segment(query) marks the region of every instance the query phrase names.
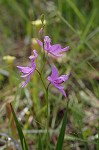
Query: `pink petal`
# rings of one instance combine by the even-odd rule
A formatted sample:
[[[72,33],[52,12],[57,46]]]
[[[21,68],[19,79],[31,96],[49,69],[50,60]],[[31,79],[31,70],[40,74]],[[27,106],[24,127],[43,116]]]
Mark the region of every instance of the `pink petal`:
[[[36,65],[34,61],[35,61],[35,60],[38,56],[37,51],[35,50],[33,50],[34,55],[32,55],[28,58],[31,59],[31,67],[34,68],[36,67]]]
[[[31,55],[29,58],[29,59],[34,60],[38,57],[37,51],[35,50],[33,50],[34,55]]]
[[[24,78],[30,75],[31,73],[23,75],[19,76],[22,78]]]
[[[66,94],[63,88],[64,88],[64,87],[58,84],[53,83],[55,82],[50,82],[60,91],[60,93],[61,91],[66,98]]]
[[[52,72],[51,77],[53,80],[57,78],[58,76],[58,71],[56,67],[57,66],[52,66]]]
[[[26,86],[26,85],[29,81],[30,80],[30,76],[28,76],[26,80],[22,86],[22,88]]]
[[[48,52],[51,54],[56,57],[61,57],[62,55],[63,54],[58,54],[54,52],[55,53],[51,52]]]
[[[54,86],[59,89],[63,89],[64,87],[63,86],[59,84],[53,83]]]
[[[52,78],[51,78],[49,75],[47,79],[51,82],[53,82]]]
[[[17,66],[18,69],[23,73],[28,73],[32,70],[31,69],[30,67],[25,67]]]
[[[50,52],[54,52],[55,50],[55,52],[60,49],[61,51],[61,45],[59,44],[54,44],[56,45],[52,45],[49,50]]]
[[[54,82],[54,86],[59,89],[60,93],[61,91],[66,98],[66,94],[64,90],[64,87],[58,84],[55,84]]]
[[[59,54],[68,50],[69,50],[69,46],[66,47],[62,49],[60,44],[54,44],[56,45],[52,45],[49,50],[49,54],[50,53],[55,56],[58,57],[62,56],[62,54]]]
[[[62,92],[65,97],[66,97],[66,93],[65,93],[64,89],[59,89],[61,93]]]
[[[62,75],[58,78],[61,78],[65,83],[66,79],[67,81],[68,79],[70,75],[71,74],[66,74],[68,75]]]
[[[62,52],[68,51],[69,50],[69,46],[68,46],[64,48],[63,47]]]
[[[45,36],[44,38],[44,42],[47,43],[49,43],[50,44],[51,42],[51,38],[49,36]]]

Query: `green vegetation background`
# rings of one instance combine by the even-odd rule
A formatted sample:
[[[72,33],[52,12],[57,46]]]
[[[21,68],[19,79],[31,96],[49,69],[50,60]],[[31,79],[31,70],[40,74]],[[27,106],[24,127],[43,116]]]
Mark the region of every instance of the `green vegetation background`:
[[[68,97],[70,101],[68,119],[67,128],[65,136],[64,146],[63,150],[70,150],[72,149],[77,150],[77,148],[81,149],[91,149],[89,150],[99,149],[99,141],[98,137],[99,123],[99,69],[99,19],[98,15],[99,7],[99,0],[57,0],[51,1],[41,0],[0,0],[0,132],[6,133],[14,138],[14,136],[11,130],[13,129],[11,123],[8,119],[7,110],[6,106],[9,101],[13,101],[13,105],[15,109],[17,115],[21,121],[23,130],[30,148],[34,150],[37,149],[38,132],[44,133],[44,126],[46,121],[44,91],[38,76],[36,73],[33,78],[26,88],[22,89],[20,87],[20,82],[21,82],[18,71],[16,68],[17,65],[28,65],[29,61],[28,57],[32,52],[33,46],[31,40],[38,37],[38,26],[33,26],[31,22],[40,18],[43,13],[47,22],[46,27],[46,35],[49,35],[52,39],[52,43],[60,43],[64,46],[69,45],[71,49],[60,59],[49,58],[50,63],[53,59],[56,65],[59,69],[60,74],[70,72],[71,76],[65,87]],[[51,85],[49,92],[50,109],[51,115],[49,127],[51,131],[51,148],[54,149],[57,139],[66,104],[66,99],[56,90]],[[7,55],[15,56],[16,58],[14,62],[10,64],[10,63],[2,59]],[[43,62],[40,58],[37,63],[40,69]],[[48,70],[48,63],[45,68],[49,71],[44,75],[45,77],[51,72],[51,68]],[[38,53],[41,54],[40,50],[39,48]],[[45,138],[42,138],[43,144]]]

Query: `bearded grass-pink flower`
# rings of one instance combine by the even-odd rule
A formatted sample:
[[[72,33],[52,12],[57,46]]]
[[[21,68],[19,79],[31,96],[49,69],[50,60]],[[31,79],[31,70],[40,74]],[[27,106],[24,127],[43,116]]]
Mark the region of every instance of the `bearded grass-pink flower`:
[[[58,89],[59,89],[60,93],[61,91],[66,98],[66,92],[65,94],[64,88],[61,84],[68,80],[69,76],[69,74],[65,75],[61,75],[59,78],[58,73],[58,71],[56,67],[57,66],[52,66],[52,72],[51,76],[48,76],[48,80]]]
[[[62,56],[62,52],[65,52],[69,50],[69,46],[68,46],[64,48],[62,48],[60,44],[57,44],[51,45],[51,38],[50,40],[49,36],[45,36],[44,39],[44,44],[43,46],[43,42],[37,39],[38,44],[42,47],[44,46],[44,50],[48,52],[46,53],[49,53],[54,56],[57,57],[58,57]]]
[[[34,55],[30,56],[29,58],[31,61],[31,66],[29,67],[25,66],[27,67],[17,66],[17,67],[22,73],[24,75],[21,75],[21,78],[26,78],[26,80],[23,84],[22,87],[26,86],[26,85],[29,81],[31,76],[34,72],[36,68],[36,66],[35,62],[34,62],[38,55],[36,50],[33,50]]]

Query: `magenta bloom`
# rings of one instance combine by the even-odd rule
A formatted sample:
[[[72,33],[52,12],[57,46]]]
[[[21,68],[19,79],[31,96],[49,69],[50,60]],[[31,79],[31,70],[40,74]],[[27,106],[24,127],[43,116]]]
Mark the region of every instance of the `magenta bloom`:
[[[61,84],[67,80],[68,80],[69,76],[69,74],[65,75],[60,75],[62,76],[58,77],[58,71],[56,67],[54,65],[52,68],[52,72],[51,76],[48,76],[48,80],[57,88],[60,90],[60,93],[61,91],[66,98],[66,92],[65,94],[64,88]]]
[[[20,76],[22,77],[20,78],[26,78],[26,80],[22,86],[22,87],[26,86],[26,85],[29,81],[31,76],[34,72],[36,68],[36,66],[35,62],[34,62],[38,55],[36,51],[37,50],[33,50],[34,55],[29,57],[29,58],[31,61],[31,66],[30,67],[26,67],[18,66],[16,67],[24,74]]]
[[[50,40],[49,36],[45,36],[44,39],[44,47],[45,51],[46,51],[54,56],[59,57],[63,55],[61,53],[69,50],[69,46],[68,46],[64,48],[62,48],[60,44],[51,45],[51,38]],[[39,40],[37,39],[38,44],[42,47],[43,47],[43,43]]]

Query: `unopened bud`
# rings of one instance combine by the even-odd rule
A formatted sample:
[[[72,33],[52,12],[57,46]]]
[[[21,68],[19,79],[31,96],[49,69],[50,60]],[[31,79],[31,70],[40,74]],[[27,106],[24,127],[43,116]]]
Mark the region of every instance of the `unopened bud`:
[[[44,28],[42,27],[39,31],[39,37],[43,42],[44,36]]]
[[[39,31],[39,35],[42,35],[44,32],[44,28],[41,28]]]

